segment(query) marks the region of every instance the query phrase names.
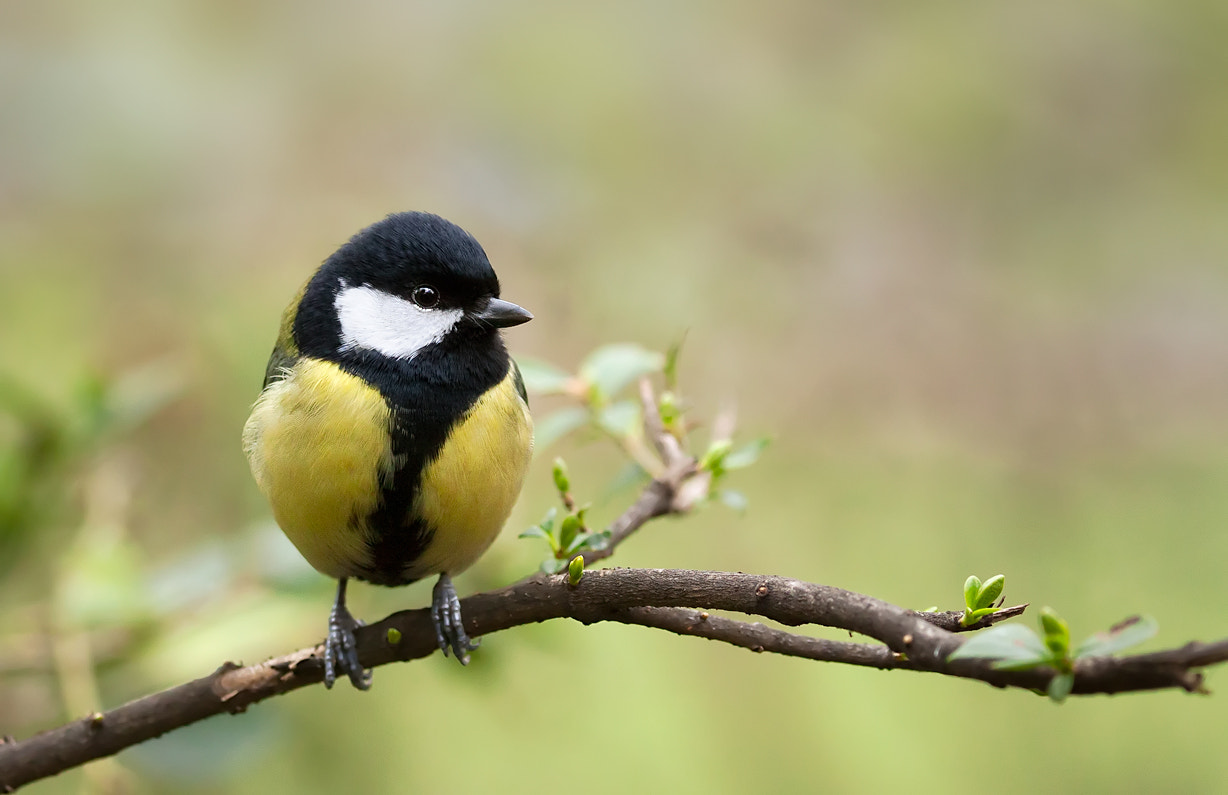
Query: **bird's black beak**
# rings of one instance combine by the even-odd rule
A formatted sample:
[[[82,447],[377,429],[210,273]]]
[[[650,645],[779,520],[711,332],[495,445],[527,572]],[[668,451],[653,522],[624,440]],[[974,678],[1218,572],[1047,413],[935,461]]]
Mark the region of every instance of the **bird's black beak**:
[[[473,315],[475,319],[488,323],[496,328],[504,328],[519,325],[533,319],[533,315],[522,307],[511,302],[492,297],[486,307]]]

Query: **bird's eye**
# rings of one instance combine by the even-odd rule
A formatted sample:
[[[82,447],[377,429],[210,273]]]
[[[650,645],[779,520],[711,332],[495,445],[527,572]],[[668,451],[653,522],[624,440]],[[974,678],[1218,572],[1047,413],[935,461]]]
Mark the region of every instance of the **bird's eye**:
[[[423,285],[415,288],[412,294],[412,299],[414,303],[420,307],[427,309],[434,308],[439,302],[439,292],[432,287]]]

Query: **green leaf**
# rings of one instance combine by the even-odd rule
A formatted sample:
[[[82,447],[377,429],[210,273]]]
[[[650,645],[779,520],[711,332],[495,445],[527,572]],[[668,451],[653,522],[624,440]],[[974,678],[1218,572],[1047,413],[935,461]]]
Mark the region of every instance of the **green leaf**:
[[[751,466],[757,461],[761,453],[770,444],[770,437],[761,437],[732,451],[724,459],[723,464],[724,470],[735,470]]]
[[[561,521],[559,536],[559,550],[566,550],[570,549],[577,536],[582,528],[582,524],[577,516],[573,514],[569,514]]]
[[[1074,681],[1074,674],[1069,672],[1056,675],[1050,681],[1047,690],[1048,697],[1056,703],[1062,703],[1070,693],[1073,687]]]
[[[732,448],[732,443],[728,440],[719,440],[711,443],[707,450],[701,458],[698,465],[700,469],[712,472],[715,477],[724,473],[725,469],[724,463]]]
[[[547,416],[535,424],[534,440],[535,450],[543,450],[571,432],[588,424],[590,420],[589,411],[576,405],[562,409]]]
[[[560,545],[554,534],[554,526],[557,509],[552,507],[540,523],[527,529],[518,536],[520,538],[542,538],[546,540],[550,546],[553,552],[558,553],[560,549]]]
[[[605,549],[608,545],[610,534],[608,530],[597,532],[582,532],[577,535],[569,547],[565,548],[559,557],[568,557],[584,550],[598,550]]]
[[[745,513],[748,506],[748,500],[742,493],[734,490],[726,489],[721,489],[718,494],[720,501],[727,507],[739,513]]]
[[[540,572],[547,574],[559,574],[567,564],[553,557],[544,558],[539,566]]]
[[[1113,627],[1106,633],[1098,633],[1082,642],[1076,653],[1076,657],[1108,656],[1140,644],[1154,636],[1158,630],[1158,623],[1149,616],[1135,616]]]
[[[948,660],[981,658],[999,660],[993,667],[1008,670],[1040,665],[1050,659],[1049,651],[1034,631],[1022,624],[1003,624],[978,633],[963,643],[956,651],[949,655]]]
[[[578,555],[570,560],[568,567],[569,583],[573,586],[578,585],[581,579],[584,569],[584,560],[582,556]]]
[[[666,358],[659,352],[651,351],[634,344],[613,344],[599,348],[591,353],[580,366],[579,372],[582,379],[597,389],[599,395],[605,398],[611,397],[639,378],[662,369]]]
[[[563,548],[559,556],[561,558],[567,558],[586,549],[591,549],[590,542],[593,538],[593,534],[581,532],[577,534],[570,544]]]
[[[1022,658],[1018,660],[1000,660],[993,663],[991,667],[996,670],[1007,671],[1007,672],[1028,670],[1047,665],[1056,665],[1057,663],[1052,655],[1046,651],[1046,656],[1042,657],[1028,658]]]
[[[980,590],[982,584],[979,578],[974,575],[970,575],[967,579],[964,585],[964,596],[965,604],[968,610],[972,610],[976,609],[976,597]]]
[[[1002,593],[1004,589],[1005,580],[1004,575],[998,574],[981,584],[978,590],[973,607],[977,610],[992,607]]]
[[[553,533],[543,528],[537,528],[542,531],[536,535],[544,539],[547,543],[553,552],[557,554],[560,550],[560,546],[558,541],[555,537]],[[527,532],[521,535],[522,538],[532,537],[531,533]]]
[[[598,551],[606,549],[609,545],[611,534],[607,529],[599,532],[584,534],[582,544],[584,549]]]
[[[640,425],[640,407],[635,401],[626,400],[614,403],[600,410],[597,417],[598,424],[609,433],[618,437],[634,436]]]
[[[519,368],[527,392],[534,394],[557,394],[565,392],[573,377],[571,374],[545,361],[529,357],[517,357],[516,362]]]

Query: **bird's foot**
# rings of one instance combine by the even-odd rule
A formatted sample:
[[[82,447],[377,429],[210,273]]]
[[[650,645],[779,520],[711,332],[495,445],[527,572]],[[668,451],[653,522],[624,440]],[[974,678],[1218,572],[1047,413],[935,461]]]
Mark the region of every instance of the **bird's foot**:
[[[352,616],[345,605],[345,592],[346,580],[342,579],[339,583],[337,597],[330,613],[328,634],[325,641],[324,661],[325,665],[324,682],[326,688],[331,688],[339,674],[347,674],[355,689],[364,690],[371,688],[372,672],[362,667],[358,660],[356,639],[354,631],[364,624]]]
[[[470,659],[469,652],[477,649],[479,645],[476,639],[471,640],[464,630],[461,613],[460,602],[450,578],[447,574],[441,574],[433,590],[431,614],[436,633],[437,642],[446,657],[451,651],[462,665],[467,665]]]

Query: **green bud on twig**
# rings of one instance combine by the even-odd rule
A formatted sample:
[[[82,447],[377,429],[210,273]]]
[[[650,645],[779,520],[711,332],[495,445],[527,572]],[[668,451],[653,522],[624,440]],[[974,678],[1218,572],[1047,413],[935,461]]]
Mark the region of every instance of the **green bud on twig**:
[[[554,485],[561,495],[570,492],[570,482],[566,465],[561,457],[554,460],[552,473]]]

